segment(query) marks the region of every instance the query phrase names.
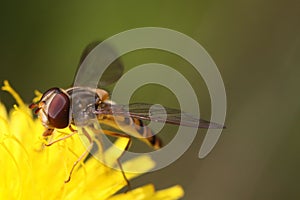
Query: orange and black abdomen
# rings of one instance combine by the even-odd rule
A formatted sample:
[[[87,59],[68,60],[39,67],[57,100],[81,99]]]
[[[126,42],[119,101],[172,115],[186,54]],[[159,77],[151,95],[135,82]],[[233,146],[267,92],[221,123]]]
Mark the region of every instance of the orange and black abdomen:
[[[135,128],[140,135],[145,138],[154,149],[158,149],[162,147],[162,143],[159,137],[157,137],[149,127],[145,126],[144,125],[143,121],[139,119],[135,118],[131,118],[133,123],[134,123]],[[128,118],[127,119],[128,121]]]
[[[103,114],[105,115],[98,115],[98,119],[100,123],[107,125],[111,127],[120,133],[119,131],[123,132],[125,134],[138,137],[138,138],[146,143],[150,146],[155,149],[158,149],[162,147],[162,143],[159,137],[157,137],[149,127],[145,126],[144,125],[143,121],[137,118],[124,116],[120,115],[112,116],[114,115],[109,115]]]

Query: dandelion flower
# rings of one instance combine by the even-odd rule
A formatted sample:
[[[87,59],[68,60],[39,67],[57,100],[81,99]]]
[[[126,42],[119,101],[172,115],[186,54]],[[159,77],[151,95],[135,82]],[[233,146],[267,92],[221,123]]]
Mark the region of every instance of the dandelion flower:
[[[49,147],[44,146],[44,139],[41,135],[45,129],[39,120],[33,118],[31,111],[9,84],[6,80],[2,89],[8,92],[13,96],[17,104],[8,114],[5,107],[0,101],[0,164],[2,169],[0,173],[0,199],[96,199],[107,199],[112,200],[127,199],[177,199],[183,197],[183,191],[181,187],[176,185],[170,188],[158,191],[155,191],[154,186],[150,184],[131,190],[126,193],[115,194],[121,189],[126,186],[126,182],[123,177],[120,171],[109,168],[102,164],[94,158],[90,158],[85,163],[81,162],[79,167],[74,172],[71,181],[67,183],[64,182],[75,160],[84,152],[85,148],[77,134],[66,140],[61,141]],[[148,156],[142,156],[132,160],[127,161],[124,165],[136,165],[146,172],[153,168],[155,164]],[[141,174],[126,173],[126,178],[131,179]],[[117,146],[123,148],[124,141],[120,139],[115,142]],[[64,129],[61,133],[70,133],[70,129]],[[109,149],[106,153],[105,154],[109,153]]]

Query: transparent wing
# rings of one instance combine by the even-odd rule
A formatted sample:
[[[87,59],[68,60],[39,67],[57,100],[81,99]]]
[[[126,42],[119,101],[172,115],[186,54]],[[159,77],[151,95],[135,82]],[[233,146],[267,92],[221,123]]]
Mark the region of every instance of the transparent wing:
[[[115,82],[122,76],[124,69],[123,65],[120,60],[121,59],[116,59],[113,63],[109,65],[103,73],[101,77],[94,77],[99,75],[97,74],[99,73],[95,73],[95,67],[99,67],[100,68],[104,66],[101,66],[107,62],[105,61],[110,61],[110,59],[115,57],[119,57],[117,53],[110,45],[106,44],[101,49],[98,54],[93,54],[89,59],[94,67],[90,67],[82,66],[81,65],[87,57],[92,51],[95,47],[101,43],[101,41],[96,41],[87,45],[82,53],[76,73],[76,75],[79,71],[79,67],[83,67],[81,68],[79,73],[84,74],[84,78],[81,82],[83,86],[87,86],[91,85],[88,81],[93,80],[100,78],[99,84],[97,84],[101,87],[109,85]],[[97,62],[97,60],[99,61],[101,62]]]
[[[142,103],[135,103],[128,106],[120,105],[114,105],[107,103],[103,103],[101,107],[96,112],[97,114],[116,115],[121,115],[129,117],[137,118],[143,120],[149,120],[157,122],[167,123],[177,125],[181,125],[190,127],[203,128],[225,128],[223,125],[201,119],[199,119],[188,113],[183,112],[177,109],[162,107],[161,106],[157,107],[152,104]]]

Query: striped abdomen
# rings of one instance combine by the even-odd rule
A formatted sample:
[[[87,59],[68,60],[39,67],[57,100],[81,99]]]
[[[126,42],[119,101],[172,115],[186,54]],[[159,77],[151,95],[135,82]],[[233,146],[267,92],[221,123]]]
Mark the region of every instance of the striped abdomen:
[[[162,147],[162,143],[159,137],[157,137],[149,127],[145,126],[144,125],[143,121],[137,118],[123,116],[119,116],[105,115],[99,115],[98,118],[100,123],[106,125],[115,129],[119,131],[121,131],[127,134],[138,138],[149,145],[150,146],[155,149],[158,149]],[[117,121],[118,123],[115,122]]]

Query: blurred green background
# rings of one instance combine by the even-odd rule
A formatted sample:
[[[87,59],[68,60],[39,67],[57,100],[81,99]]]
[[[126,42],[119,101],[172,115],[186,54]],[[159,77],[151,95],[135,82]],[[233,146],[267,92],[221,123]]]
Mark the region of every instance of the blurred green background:
[[[227,127],[213,151],[204,159],[198,160],[198,152],[206,130],[200,131],[192,146],[181,158],[171,165],[159,171],[145,175],[131,182],[133,186],[152,182],[159,188],[164,188],[174,184],[182,184],[186,193],[184,199],[226,200],[251,199],[300,199],[300,140],[299,131],[300,109],[299,92],[300,78],[300,1],[257,0],[237,1],[204,0],[196,1],[85,1],[30,1],[2,1],[0,6],[1,20],[0,39],[1,43],[0,64],[1,68],[0,77],[1,82],[7,78],[28,104],[31,100],[35,89],[42,91],[54,86],[67,87],[71,84],[81,52],[89,42],[99,39],[104,39],[128,29],[147,26],[156,26],[174,29],[188,35],[204,46],[216,63],[222,75],[227,93],[228,107],[226,123]],[[141,63],[154,62],[167,64],[179,70],[189,78],[198,94],[203,117],[210,118],[210,102],[207,90],[201,78],[195,74],[191,66],[183,60],[174,55],[163,52],[149,50],[131,53],[123,57],[126,71]],[[149,86],[138,90],[134,97],[136,101],[159,101],[169,106],[177,106],[177,100],[171,100],[172,94],[164,89],[159,92]],[[11,106],[13,102],[12,97],[1,91],[0,100]]]

